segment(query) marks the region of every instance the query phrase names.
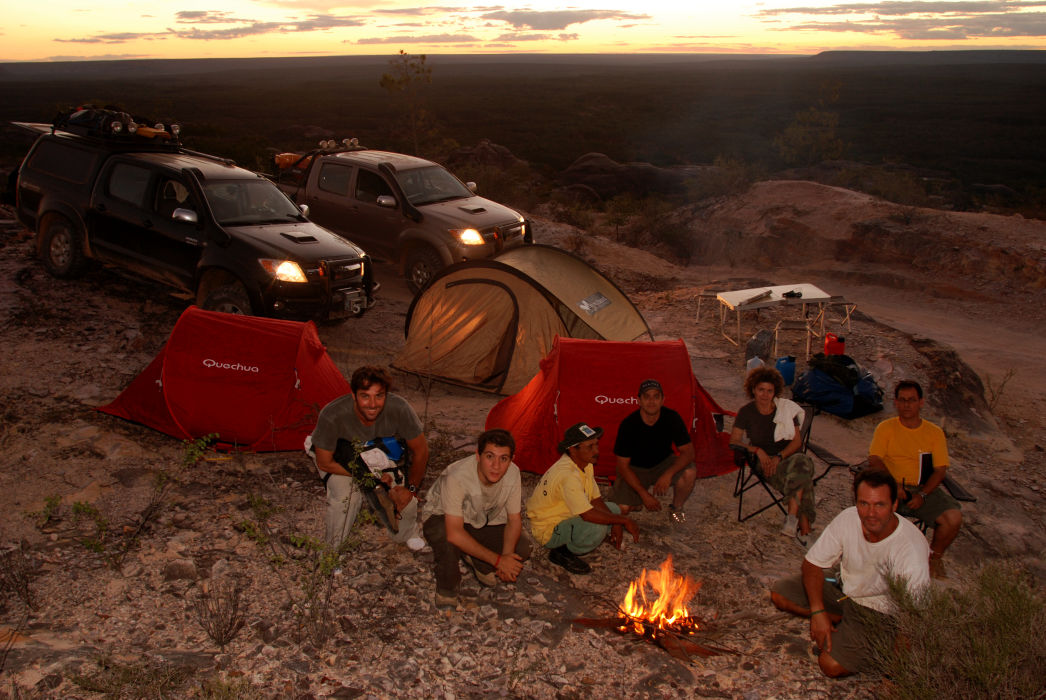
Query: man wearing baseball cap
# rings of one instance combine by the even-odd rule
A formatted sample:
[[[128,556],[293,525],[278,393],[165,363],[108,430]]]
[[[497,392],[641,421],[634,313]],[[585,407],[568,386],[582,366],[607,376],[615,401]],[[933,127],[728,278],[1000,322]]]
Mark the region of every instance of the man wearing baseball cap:
[[[631,518],[621,514],[618,504],[604,502],[594,477],[594,464],[598,459],[598,442],[603,433],[603,428],[589,426],[585,423],[577,423],[566,430],[563,440],[559,443],[558,448],[562,455],[545,473],[527,502],[527,510],[534,538],[548,549],[550,561],[575,574],[588,574],[592,568],[578,556],[594,550],[610,533],[611,542],[618,548],[622,548],[623,528],[638,542],[639,528]]]
[[[652,511],[661,510],[661,504],[657,497],[672,492],[672,499],[669,506],[669,515],[671,523],[685,523],[683,507],[693,489],[696,478],[695,453],[686,424],[678,412],[664,406],[664,393],[661,385],[656,379],[646,379],[640,385],[638,395],[639,409],[625,417],[619,427],[613,453],[617,456],[617,478],[609,498],[620,505],[623,513],[644,507]]]

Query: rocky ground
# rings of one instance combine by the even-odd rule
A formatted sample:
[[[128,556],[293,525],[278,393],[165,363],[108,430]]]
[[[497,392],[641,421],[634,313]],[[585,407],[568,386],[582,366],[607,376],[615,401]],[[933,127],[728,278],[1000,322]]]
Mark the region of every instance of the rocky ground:
[[[663,513],[640,513],[641,539],[620,552],[602,548],[590,557],[593,574],[574,577],[536,555],[517,583],[486,589],[467,576],[465,605],[442,614],[432,606],[431,556],[395,546],[376,525],[365,525],[334,575],[305,540],[322,532],[323,489],[303,453],[198,456],[191,446],[92,410],[116,396],[158,351],[186,302],[99,268],[72,282],[52,280],[33,257],[30,237],[10,221],[0,227],[0,502],[7,582],[25,568],[32,608],[11,588],[0,605],[0,697],[95,697],[126,682],[126,697],[625,697],[874,697],[881,683],[873,677],[826,681],[808,657],[807,624],[775,612],[766,591],[773,579],[797,570],[803,549],[778,533],[779,518],[769,513],[738,524],[732,474],[702,481],[689,502],[687,524],[671,527]],[[701,292],[807,280],[859,303],[846,348],[886,386],[911,375],[931,386],[930,412],[948,431],[957,476],[980,500],[964,508],[966,524],[949,557],[950,586],[968,580],[984,560],[1014,559],[1045,581],[1042,503],[1044,382],[1032,369],[1046,350],[1041,282],[1043,225],[1014,218],[904,211],[845,191],[802,183],[762,183],[747,195],[690,215],[689,225],[708,240],[702,266],[677,267],[651,254],[542,220],[537,236],[589,259],[630,293],[658,337],[686,340],[698,378],[723,406],[740,406],[744,353],[720,337],[717,312],[707,298],[695,317]],[[703,582],[692,611],[706,623],[701,639],[734,653],[683,662],[639,637],[572,624],[574,618],[609,618],[642,568],[657,568],[670,553],[677,570]],[[428,478],[468,451],[496,397],[397,375],[398,387],[424,418],[434,450]],[[400,346],[409,296],[401,279],[384,266],[382,303],[363,318],[319,332],[344,374],[363,362],[388,362]],[[860,460],[880,414],[852,421],[817,417],[813,438],[848,460]],[[849,503],[849,474],[840,468],[818,483],[818,528]],[[222,649],[200,622],[220,618],[213,606],[232,603],[236,589],[245,624]],[[758,250],[790,251],[799,245],[808,252],[773,268]],[[774,324],[773,312],[744,318],[746,334]],[[905,264],[899,246],[920,240],[918,264]],[[878,248],[868,243],[868,230],[880,231]],[[930,246],[934,230],[948,245]],[[525,474],[524,491],[537,480]]]

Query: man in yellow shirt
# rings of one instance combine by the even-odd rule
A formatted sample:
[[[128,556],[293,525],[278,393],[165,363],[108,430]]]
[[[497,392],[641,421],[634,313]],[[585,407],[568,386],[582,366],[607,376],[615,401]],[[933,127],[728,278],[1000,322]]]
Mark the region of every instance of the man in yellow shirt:
[[[962,523],[960,505],[941,485],[946,475],[949,460],[945,436],[940,427],[921,418],[920,413],[924,403],[922,387],[915,381],[903,380],[895,388],[895,405],[898,415],[879,424],[876,429],[869,450],[869,468],[887,469],[904,489],[900,494],[901,502],[897,510],[900,515],[915,517],[933,525],[934,531],[931,543],[930,572],[936,578],[945,578],[942,555],[958,534]]]
[[[527,510],[534,538],[548,549],[550,561],[575,574],[588,574],[592,568],[577,555],[593,551],[610,534],[612,544],[621,549],[624,528],[638,541],[639,527],[631,518],[621,514],[618,504],[604,502],[594,478],[593,464],[598,460],[598,442],[604,429],[579,423],[568,428],[558,447],[563,456],[547,470],[527,502]]]

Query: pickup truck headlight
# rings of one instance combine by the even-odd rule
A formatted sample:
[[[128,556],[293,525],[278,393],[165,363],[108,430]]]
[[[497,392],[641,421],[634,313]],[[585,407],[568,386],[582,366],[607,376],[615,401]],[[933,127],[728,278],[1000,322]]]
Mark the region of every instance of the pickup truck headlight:
[[[468,228],[466,229],[452,229],[451,233],[459,238],[460,241],[466,245],[483,245],[485,242],[482,235],[476,230],[472,228]]]
[[[298,264],[292,261],[275,259],[259,259],[260,263],[266,271],[278,281],[286,282],[303,283],[307,282],[307,278]]]

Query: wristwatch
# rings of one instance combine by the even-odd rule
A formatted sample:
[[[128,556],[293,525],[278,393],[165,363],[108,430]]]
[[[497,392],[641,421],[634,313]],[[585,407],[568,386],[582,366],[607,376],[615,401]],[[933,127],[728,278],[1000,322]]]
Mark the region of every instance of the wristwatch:
[[[921,490],[918,492],[920,496],[922,496],[924,500],[928,497],[929,493]]]
[[[408,489],[410,493],[415,494],[417,493],[417,487],[412,484],[408,483],[407,488]]]

